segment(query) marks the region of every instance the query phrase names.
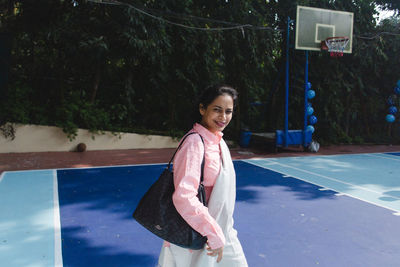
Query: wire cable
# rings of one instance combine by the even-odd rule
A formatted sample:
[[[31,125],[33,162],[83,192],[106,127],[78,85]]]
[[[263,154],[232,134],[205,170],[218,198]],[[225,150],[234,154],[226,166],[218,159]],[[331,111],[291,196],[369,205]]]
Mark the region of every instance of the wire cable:
[[[367,40],[373,40],[380,37],[384,35],[396,36],[400,36],[400,33],[385,32],[381,32],[375,35],[370,37],[368,36],[363,36],[353,35],[357,38]]]
[[[280,32],[285,30],[277,28],[262,26],[256,26],[249,24],[241,24],[230,22],[206,18],[198,17],[192,15],[178,14],[173,12],[169,12],[168,13],[176,18],[187,17],[184,19],[191,19],[200,20],[229,25],[233,25],[228,27],[196,27],[174,22],[152,14],[134,6],[128,3],[115,0],[88,0],[86,1],[99,4],[112,5],[126,6],[131,8],[140,13],[165,23],[184,28],[192,30],[211,31],[235,30],[237,29],[243,32],[245,28],[259,30],[268,30]],[[400,36],[400,33],[385,32],[381,32],[375,35],[371,36],[352,35],[354,37],[359,39],[368,40],[373,40],[378,38],[384,35],[395,36]],[[163,13],[166,14],[168,12],[153,9],[147,9],[153,12]]]
[[[140,13],[165,23],[184,28],[193,30],[210,31],[238,30],[244,30],[244,28],[250,28],[258,30],[262,30],[283,31],[279,29],[275,29],[271,27],[260,26],[256,26],[249,24],[239,24],[223,21],[214,20],[192,16],[193,18],[211,21],[211,22],[229,24],[235,26],[225,27],[196,27],[170,21],[160,17],[156,16],[136,7],[131,4],[117,1],[113,0],[88,0],[86,1],[101,4],[114,5],[127,6],[131,8]]]

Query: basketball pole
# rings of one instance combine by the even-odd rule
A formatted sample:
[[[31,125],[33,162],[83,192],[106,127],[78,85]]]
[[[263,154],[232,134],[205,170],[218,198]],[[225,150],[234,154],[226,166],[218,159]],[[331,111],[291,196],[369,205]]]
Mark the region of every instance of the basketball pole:
[[[289,97],[289,65],[290,33],[290,24],[295,22],[289,18],[288,16],[287,23],[286,58],[286,62],[285,85],[285,119],[284,123],[283,142],[283,146],[284,148],[288,147],[289,143],[288,122]],[[302,143],[303,147],[306,147],[306,131],[308,123],[307,118],[307,113],[308,99],[307,95],[308,89],[308,75],[309,63],[308,50],[305,50],[305,67],[304,90],[304,121],[302,139]]]
[[[304,86],[304,119],[303,138],[303,146],[305,149],[306,145],[306,131],[308,123],[307,120],[307,114],[308,98],[307,93],[309,89],[308,86],[308,73],[309,65],[308,50],[305,50],[305,68],[304,73],[305,71]]]
[[[288,101],[289,95],[289,56],[290,36],[290,25],[292,21],[288,16],[287,23],[287,30],[286,51],[286,59],[285,88],[285,113],[284,130],[284,134],[283,147],[288,147],[288,111],[289,99]]]

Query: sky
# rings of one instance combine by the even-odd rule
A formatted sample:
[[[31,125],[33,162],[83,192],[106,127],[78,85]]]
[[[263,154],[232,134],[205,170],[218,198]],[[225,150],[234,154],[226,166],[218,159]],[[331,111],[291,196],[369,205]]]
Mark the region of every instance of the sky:
[[[395,12],[391,10],[381,10],[378,8],[379,13],[376,17],[378,18],[378,23],[382,20],[392,16],[396,13]]]

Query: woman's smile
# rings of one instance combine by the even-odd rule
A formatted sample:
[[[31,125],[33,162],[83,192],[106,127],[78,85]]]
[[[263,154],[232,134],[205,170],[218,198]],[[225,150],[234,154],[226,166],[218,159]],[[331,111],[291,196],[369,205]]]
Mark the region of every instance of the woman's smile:
[[[215,121],[215,122],[218,126],[219,127],[224,127],[225,126],[225,122],[221,122]]]

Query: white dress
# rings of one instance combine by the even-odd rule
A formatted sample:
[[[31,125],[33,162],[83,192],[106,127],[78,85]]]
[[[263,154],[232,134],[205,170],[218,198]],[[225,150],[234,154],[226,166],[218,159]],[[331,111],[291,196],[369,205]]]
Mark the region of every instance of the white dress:
[[[236,179],[233,165],[229,150],[222,138],[220,143],[222,159],[222,165],[220,173],[213,188],[211,195],[209,199],[208,208],[210,214],[217,222],[223,230],[226,239],[226,243],[224,247],[222,260],[218,263],[216,261],[217,257],[208,256],[206,248],[199,250],[195,250],[191,251],[172,244],[168,247],[163,246],[159,258],[158,266],[163,267],[247,267],[248,265],[240,242],[237,236],[237,232],[233,227],[233,216],[236,194]]]

